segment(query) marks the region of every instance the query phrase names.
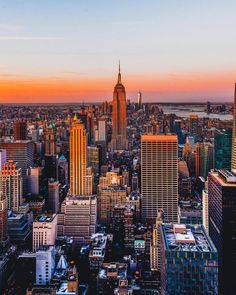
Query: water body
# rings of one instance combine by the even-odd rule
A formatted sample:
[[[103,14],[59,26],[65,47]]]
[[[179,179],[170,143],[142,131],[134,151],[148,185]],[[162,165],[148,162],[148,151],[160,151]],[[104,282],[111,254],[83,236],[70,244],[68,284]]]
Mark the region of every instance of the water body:
[[[199,118],[208,118],[212,119],[229,120],[233,120],[233,115],[229,114],[213,114],[215,113],[207,114],[205,111],[205,106],[195,105],[191,105],[193,106],[188,105],[184,106],[185,105],[175,106],[177,105],[172,106],[168,105],[168,106],[163,105],[159,107],[162,108],[165,114],[175,114],[180,117],[187,118],[191,115],[193,115],[194,114],[199,116]]]

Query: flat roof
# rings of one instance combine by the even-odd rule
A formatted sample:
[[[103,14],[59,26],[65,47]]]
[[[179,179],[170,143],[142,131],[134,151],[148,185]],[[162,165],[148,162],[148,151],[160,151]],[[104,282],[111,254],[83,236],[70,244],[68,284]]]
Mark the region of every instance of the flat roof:
[[[56,215],[50,216],[45,215],[42,215],[38,216],[35,220],[35,222],[50,222],[54,220],[52,219],[54,219]]]
[[[178,224],[162,224],[161,226],[162,234],[164,239],[165,249],[171,251],[195,252],[216,252],[216,248],[210,239],[207,235],[202,225]]]
[[[164,134],[159,135],[143,134],[141,137],[141,142],[148,141],[158,142],[161,141],[172,141],[177,143],[178,142],[177,135],[173,134],[168,134],[164,135]]]

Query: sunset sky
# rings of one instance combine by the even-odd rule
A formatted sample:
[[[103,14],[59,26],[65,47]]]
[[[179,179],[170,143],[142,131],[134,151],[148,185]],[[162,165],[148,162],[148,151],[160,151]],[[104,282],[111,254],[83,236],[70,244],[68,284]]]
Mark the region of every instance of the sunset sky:
[[[100,101],[111,98],[114,85],[117,79],[118,61],[121,60],[122,79],[127,91],[127,97],[134,101],[140,88],[145,101],[232,101],[234,86],[236,79],[236,0],[200,0],[196,1],[186,0],[42,0],[0,0],[0,102],[61,102]]]

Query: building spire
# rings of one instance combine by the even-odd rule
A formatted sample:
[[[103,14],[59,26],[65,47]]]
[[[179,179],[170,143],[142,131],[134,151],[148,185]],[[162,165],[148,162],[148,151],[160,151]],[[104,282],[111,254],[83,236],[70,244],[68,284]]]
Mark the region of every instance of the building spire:
[[[121,84],[121,79],[120,66],[120,59],[119,61],[119,67],[118,78],[118,82],[116,83]]]

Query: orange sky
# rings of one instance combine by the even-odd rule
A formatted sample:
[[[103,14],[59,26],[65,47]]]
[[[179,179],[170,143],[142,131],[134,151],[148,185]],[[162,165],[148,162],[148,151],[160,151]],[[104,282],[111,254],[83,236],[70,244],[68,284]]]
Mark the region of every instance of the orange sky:
[[[97,78],[85,78],[71,79],[60,77],[36,78],[25,77],[23,78],[6,78],[0,76],[0,102],[6,103],[21,102],[73,102],[100,101],[111,98],[114,85],[117,80],[105,77]],[[205,98],[210,98],[214,99],[216,97],[229,100],[233,97],[234,83],[236,79],[236,72],[227,72],[219,74],[184,74],[182,75],[168,74],[162,76],[154,75],[150,76],[132,75],[122,76],[122,80],[127,92],[127,98],[136,99],[136,94],[140,88],[144,94],[142,98],[153,101],[165,101],[168,97],[170,101],[185,100],[193,98],[201,100]]]

